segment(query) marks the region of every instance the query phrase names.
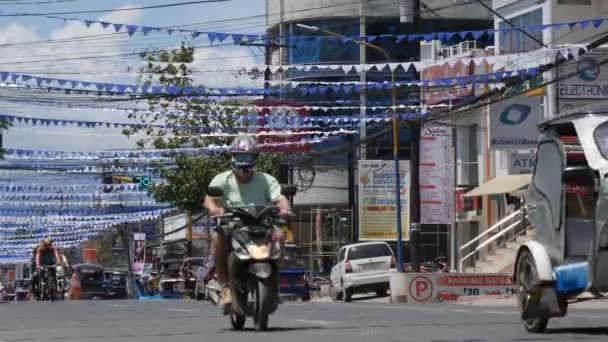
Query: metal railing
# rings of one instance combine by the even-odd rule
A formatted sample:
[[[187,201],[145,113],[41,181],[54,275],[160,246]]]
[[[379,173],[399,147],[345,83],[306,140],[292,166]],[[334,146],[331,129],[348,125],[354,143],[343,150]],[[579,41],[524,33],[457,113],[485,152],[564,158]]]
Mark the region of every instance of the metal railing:
[[[462,255],[467,249],[477,242],[478,242],[490,234],[497,233],[477,245],[474,249],[459,260],[459,271],[462,272],[464,267],[464,262],[470,258],[475,256],[482,250],[491,244],[503,238],[508,242],[515,238],[519,232],[516,232],[516,228],[522,226],[524,222],[524,215],[523,210],[519,209],[504,218],[491,227],[480,234],[459,248],[459,255]]]

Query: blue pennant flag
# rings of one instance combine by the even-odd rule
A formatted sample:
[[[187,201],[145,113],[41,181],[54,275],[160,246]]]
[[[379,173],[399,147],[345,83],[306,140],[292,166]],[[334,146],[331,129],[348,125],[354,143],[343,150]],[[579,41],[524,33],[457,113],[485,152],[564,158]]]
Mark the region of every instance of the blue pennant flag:
[[[583,30],[587,28],[591,23],[591,21],[589,20],[584,20],[586,21],[582,21],[581,20],[580,25]]]
[[[430,33],[432,34],[425,34],[423,35],[424,39],[425,42],[429,42],[435,39],[436,38],[436,34]]]
[[[574,27],[579,23],[575,22],[571,22],[567,24],[568,26],[571,30],[575,28]]]
[[[26,82],[32,79],[32,77],[28,75],[22,75],[21,78],[23,82]]]
[[[471,33],[474,38],[475,39],[477,40],[488,33],[487,32],[486,30],[480,30],[478,31],[472,31]]]
[[[0,81],[5,81],[7,78],[9,74],[6,72],[0,72]]]
[[[159,94],[161,91],[163,87],[161,86],[152,86],[151,89],[152,93],[155,94]]]
[[[239,34],[232,34],[232,38],[235,44],[237,44],[241,43],[244,38],[244,36]]]
[[[379,37],[377,36],[367,36],[367,40],[368,42],[372,42],[376,40]]]
[[[143,32],[144,36],[147,36],[148,33],[155,30],[158,30],[158,28],[153,27],[141,26],[141,31]]]
[[[92,20],[85,20],[85,23],[86,27],[89,27],[94,23],[96,22]]]
[[[105,87],[104,84],[100,83],[95,83],[95,86],[98,91],[102,91],[104,88]]]
[[[100,21],[99,20],[100,25],[104,28],[107,28],[110,24],[111,23]]]
[[[117,23],[113,24],[113,26],[115,30],[115,32],[119,32],[121,29],[123,25],[124,24],[115,24]]]
[[[347,37],[342,37],[341,39],[340,37],[340,41],[342,44],[346,44],[349,43],[353,41],[351,38]]]
[[[604,20],[605,19],[596,19],[592,20],[592,23],[595,28],[597,28],[603,24]]]
[[[127,87],[126,85],[117,84],[116,87],[118,93],[122,95]]]
[[[247,40],[248,42],[252,42],[260,38],[259,37],[258,35],[247,35]]]
[[[217,33],[216,32],[217,36],[219,42],[223,42],[229,35],[224,33]]]
[[[87,88],[91,86],[91,82],[83,82],[85,81],[81,82],[82,87]],[[71,86],[74,87],[74,85]]]
[[[465,40],[468,35],[471,32],[465,31],[461,31],[463,32],[459,32],[459,35],[462,40]]]
[[[66,80],[62,79],[57,79],[57,81],[60,86],[64,86],[66,82]]]
[[[129,36],[133,36],[133,35],[136,31],[138,28],[138,26],[132,25],[126,25],[126,28]]]
[[[208,32],[207,35],[210,42],[211,43],[213,43],[216,39],[217,41],[218,37],[216,33],[212,32]]]
[[[192,33],[192,37],[195,38],[196,38],[202,34],[202,32],[198,31],[193,31]]]

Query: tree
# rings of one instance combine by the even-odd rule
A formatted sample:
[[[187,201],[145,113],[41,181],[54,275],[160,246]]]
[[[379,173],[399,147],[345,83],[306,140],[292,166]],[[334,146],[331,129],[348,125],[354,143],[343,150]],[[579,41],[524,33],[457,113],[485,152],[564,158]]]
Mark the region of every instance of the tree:
[[[175,149],[187,147],[200,148],[212,145],[230,144],[231,138],[201,137],[199,134],[217,131],[237,133],[235,126],[240,123],[232,117],[242,113],[234,106],[242,103],[235,101],[219,101],[211,98],[199,99],[183,95],[183,87],[193,87],[192,77],[193,71],[188,65],[194,61],[194,48],[183,42],[179,48],[172,50],[146,50],[139,55],[146,65],[139,70],[139,83],[143,85],[159,84],[167,86],[171,85],[179,87],[180,91],[177,96],[148,96],[147,100],[150,113],[132,113],[129,117],[141,120],[143,125],[122,131],[127,137],[139,133],[145,133],[145,137],[136,143],[141,148],[150,145],[157,149]],[[163,182],[151,188],[156,200],[171,203],[181,209],[193,214],[202,211],[202,203],[207,186],[215,175],[228,168],[228,160],[222,155],[194,155],[178,154],[173,165],[169,166],[158,165]],[[278,177],[281,156],[277,154],[261,154],[258,169]],[[160,128],[151,124],[165,126]]]

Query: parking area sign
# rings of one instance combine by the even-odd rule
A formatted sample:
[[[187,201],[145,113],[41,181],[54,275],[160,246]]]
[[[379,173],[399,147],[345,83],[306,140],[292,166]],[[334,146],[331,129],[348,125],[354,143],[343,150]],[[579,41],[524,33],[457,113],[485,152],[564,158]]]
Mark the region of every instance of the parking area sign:
[[[447,301],[455,301],[462,296],[512,295],[516,293],[512,278],[510,274],[492,274],[470,273],[429,273],[423,274],[420,273],[416,274],[407,274],[406,278],[408,293],[408,302],[413,303],[433,303]]]

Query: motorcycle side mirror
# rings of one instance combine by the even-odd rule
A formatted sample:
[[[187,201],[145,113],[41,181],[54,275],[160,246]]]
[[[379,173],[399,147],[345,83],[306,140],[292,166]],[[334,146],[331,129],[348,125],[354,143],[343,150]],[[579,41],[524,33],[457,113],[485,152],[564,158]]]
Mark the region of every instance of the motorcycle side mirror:
[[[297,186],[291,185],[284,185],[281,190],[281,194],[286,197],[292,197],[296,195],[297,191]]]
[[[208,196],[213,197],[222,197],[223,195],[223,189],[218,187],[209,187],[206,192]]]

